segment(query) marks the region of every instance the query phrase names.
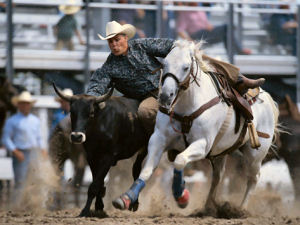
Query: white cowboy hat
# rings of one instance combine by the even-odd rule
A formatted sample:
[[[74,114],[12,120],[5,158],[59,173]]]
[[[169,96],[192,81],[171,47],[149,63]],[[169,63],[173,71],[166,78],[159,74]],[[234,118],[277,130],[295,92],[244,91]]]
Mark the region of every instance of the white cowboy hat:
[[[62,91],[63,95],[69,96],[73,96],[73,91],[71,89],[67,88],[63,90]],[[55,101],[59,101],[58,102],[63,100],[63,99],[59,97],[55,97]]]
[[[27,102],[33,104],[37,101],[33,99],[30,93],[31,92],[25,91],[23,91],[20,95],[16,96],[13,97],[12,100],[11,99],[13,105],[17,105],[20,102]]]
[[[80,9],[81,7],[77,5],[74,4],[78,4],[82,2],[81,1],[71,0],[69,0],[67,4],[65,5],[60,5],[59,8],[60,11],[67,15],[69,15],[77,13]]]
[[[115,21],[110,21],[112,22],[108,22],[106,26],[106,37],[104,37],[99,34],[98,35],[101,40],[106,40],[112,38],[118,34],[125,34],[129,37],[127,38],[130,39],[134,36],[136,32],[136,28],[132,25],[130,24],[126,24],[122,25]]]

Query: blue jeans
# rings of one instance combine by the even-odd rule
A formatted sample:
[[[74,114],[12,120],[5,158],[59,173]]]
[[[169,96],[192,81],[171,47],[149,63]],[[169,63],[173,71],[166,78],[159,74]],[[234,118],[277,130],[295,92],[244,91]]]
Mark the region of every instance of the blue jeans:
[[[13,168],[14,172],[15,188],[19,188],[23,186],[26,179],[31,159],[31,150],[21,150],[24,155],[24,160],[21,162],[19,162],[17,158],[14,155],[13,158]]]

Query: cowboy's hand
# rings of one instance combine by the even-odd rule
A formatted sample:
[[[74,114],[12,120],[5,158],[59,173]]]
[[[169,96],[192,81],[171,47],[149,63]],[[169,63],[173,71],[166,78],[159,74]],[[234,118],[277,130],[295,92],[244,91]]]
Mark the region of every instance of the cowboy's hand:
[[[20,163],[21,162],[24,160],[24,156],[23,152],[17,149],[16,149],[12,152],[13,154],[17,159]]]
[[[80,45],[85,45],[85,41],[84,40],[80,40]]]

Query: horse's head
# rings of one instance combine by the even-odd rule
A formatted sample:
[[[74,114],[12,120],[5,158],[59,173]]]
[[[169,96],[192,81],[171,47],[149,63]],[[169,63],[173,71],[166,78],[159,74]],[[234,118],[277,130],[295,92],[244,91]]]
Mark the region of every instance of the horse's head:
[[[199,50],[201,43],[197,44],[197,45],[192,42],[184,41],[176,41],[172,49],[163,61],[163,71],[161,81],[161,88],[159,97],[159,101],[160,105],[168,109],[170,109],[175,102],[180,92],[187,90],[190,84],[190,79],[195,80],[199,69],[198,65],[199,61],[202,61],[202,57]]]
[[[55,84],[53,84],[56,93],[63,99],[69,102],[70,104],[71,125],[72,131],[70,135],[70,141],[75,144],[80,144],[86,141],[86,131],[89,125],[89,124],[93,123],[95,115],[100,103],[104,103],[108,99],[109,99],[113,92],[113,88],[111,88],[109,92],[101,96],[91,96],[83,94],[79,95],[68,96],[64,95],[61,91],[56,88]]]

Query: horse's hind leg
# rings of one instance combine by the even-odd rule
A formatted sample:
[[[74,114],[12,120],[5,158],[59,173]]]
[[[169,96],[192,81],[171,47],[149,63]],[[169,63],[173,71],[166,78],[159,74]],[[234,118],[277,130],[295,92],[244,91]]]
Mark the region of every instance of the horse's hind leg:
[[[249,143],[248,143],[241,149],[244,155],[246,166],[245,164],[247,181],[246,191],[244,194],[241,204],[242,207],[246,207],[250,194],[255,187],[257,183],[262,162],[267,153],[268,148],[269,149],[270,145],[265,142],[264,140],[260,139],[261,146],[257,149],[255,149],[251,148]]]
[[[227,156],[220,156],[216,158],[211,160],[212,168],[212,181],[209,193],[206,201],[205,208],[208,214],[209,213],[211,215],[215,215],[216,213],[216,198],[217,188],[224,173],[225,164]]]

